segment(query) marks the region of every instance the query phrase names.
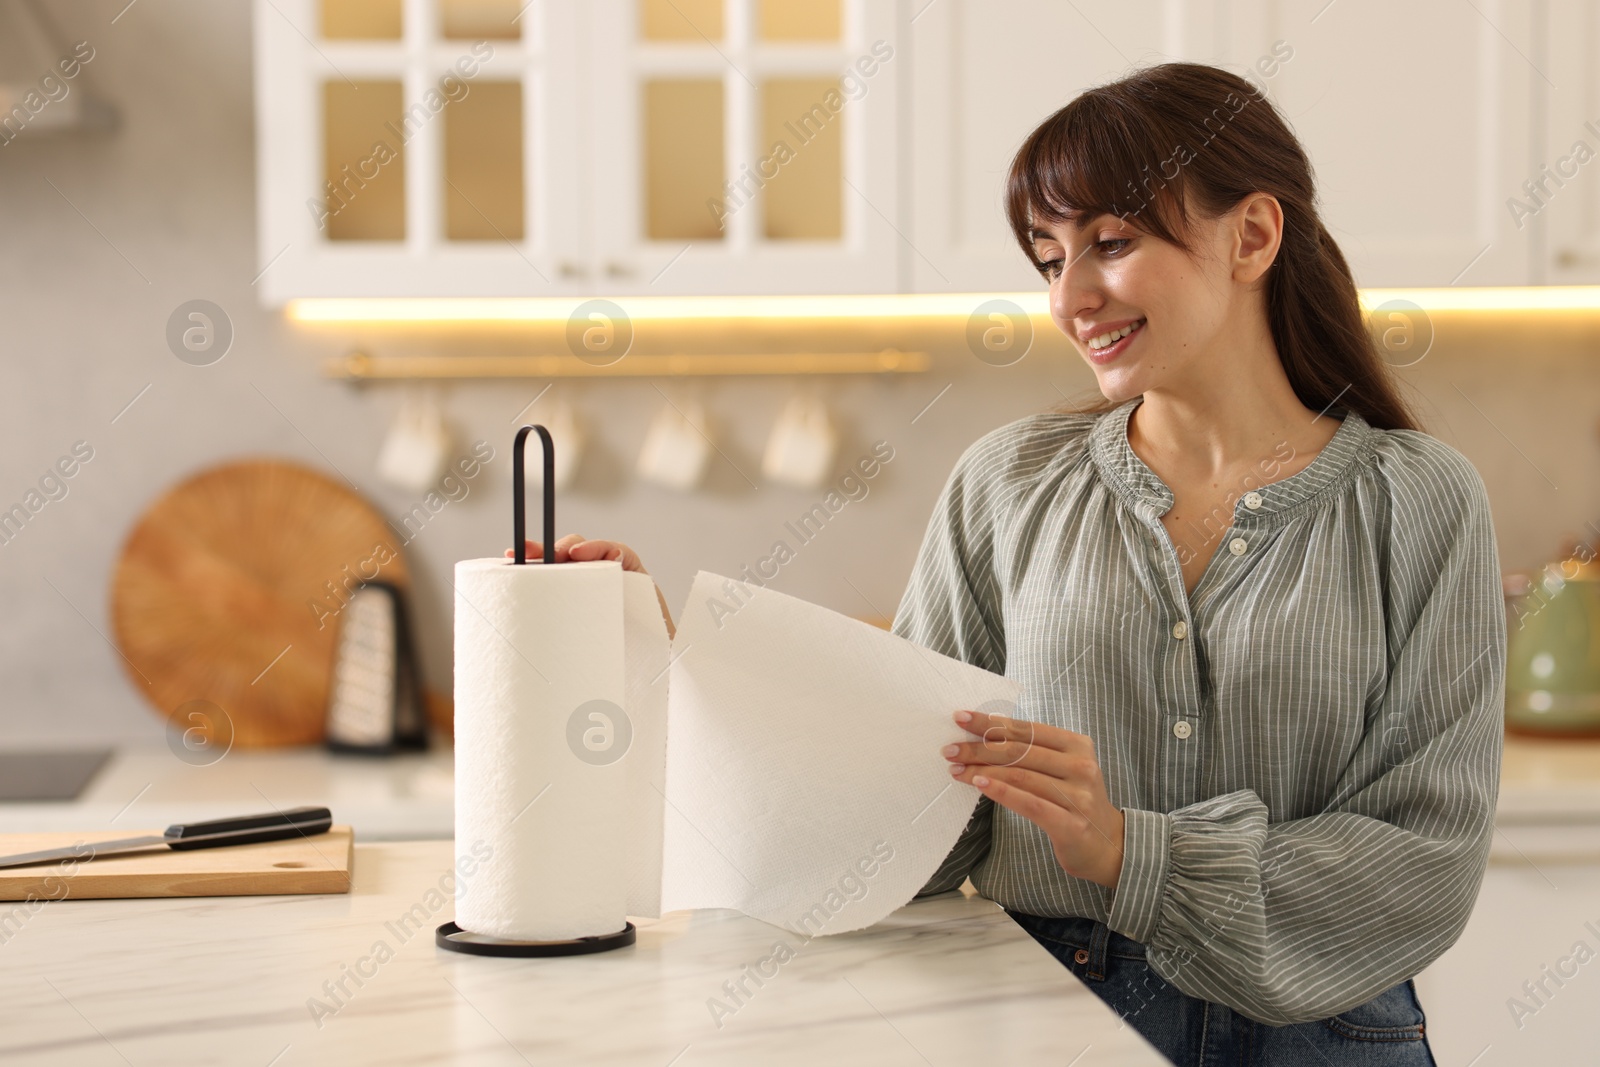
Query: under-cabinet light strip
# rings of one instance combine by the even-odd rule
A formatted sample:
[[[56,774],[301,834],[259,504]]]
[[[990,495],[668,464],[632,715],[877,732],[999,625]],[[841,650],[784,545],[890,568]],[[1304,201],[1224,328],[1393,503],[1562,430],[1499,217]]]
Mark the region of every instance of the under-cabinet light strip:
[[[1048,317],[1046,291],[1002,293],[849,295],[821,296],[619,296],[613,300],[633,320],[771,319],[968,318],[988,301],[1006,300],[1031,316]],[[287,316],[299,323],[565,323],[585,300],[578,298],[309,298],[290,301]],[[1600,286],[1531,286],[1519,287],[1368,289],[1360,291],[1362,305],[1370,310],[1397,299],[1430,311],[1600,310]]]
[[[1600,286],[1567,285],[1563,286],[1518,286],[1461,288],[1451,287],[1429,288],[1373,288],[1360,291],[1361,303],[1370,310],[1394,300],[1407,301],[1429,311],[1493,311],[1570,310],[1583,311],[1600,309]]]
[[[764,296],[610,297],[633,320],[948,317],[969,317],[984,300],[1007,299],[1029,314],[1046,315],[1046,292],[1007,294],[906,294],[815,296]],[[287,315],[296,322],[481,322],[530,323],[567,321],[586,298],[439,298],[417,299],[381,298],[315,298],[290,301]]]

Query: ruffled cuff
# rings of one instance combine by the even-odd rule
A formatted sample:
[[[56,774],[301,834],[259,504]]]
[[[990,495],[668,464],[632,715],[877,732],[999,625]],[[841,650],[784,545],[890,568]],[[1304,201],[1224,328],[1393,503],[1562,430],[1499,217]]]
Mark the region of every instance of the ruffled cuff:
[[[1106,924],[1111,929],[1141,943],[1148,943],[1160,919],[1162,899],[1170,872],[1170,840],[1172,815],[1130,808],[1122,810],[1125,820],[1123,861],[1117,887],[1113,890],[1110,911]]]

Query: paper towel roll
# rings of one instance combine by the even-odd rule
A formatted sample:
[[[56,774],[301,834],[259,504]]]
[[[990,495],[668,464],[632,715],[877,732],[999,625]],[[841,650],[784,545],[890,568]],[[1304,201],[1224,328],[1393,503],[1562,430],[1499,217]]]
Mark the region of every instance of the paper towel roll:
[[[612,933],[624,929],[629,900],[627,785],[628,762],[615,751],[632,743],[618,732],[632,729],[621,709],[626,699],[624,655],[624,575],[619,561],[515,564],[505,558],[460,561],[455,569],[455,847],[458,871],[479,866],[471,878],[459,878],[455,920],[464,931],[517,940],[555,940]]]

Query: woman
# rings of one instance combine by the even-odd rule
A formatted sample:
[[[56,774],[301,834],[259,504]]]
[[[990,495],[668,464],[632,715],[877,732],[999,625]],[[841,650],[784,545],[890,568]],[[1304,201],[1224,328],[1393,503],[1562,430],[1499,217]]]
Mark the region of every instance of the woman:
[[[900,635],[1023,682],[1017,722],[967,716],[975,741],[945,750],[954,776],[984,793],[972,822],[924,894],[971,880],[1176,1063],[1432,1064],[1412,977],[1447,950],[1467,923],[1487,861],[1499,776],[1505,624],[1495,542],[1482,479],[1457,451],[1416,429],[1370,340],[1347,263],[1317,217],[1307,156],[1270,103],[1241,78],[1208,66],[1166,63],[1080,95],[1029,135],[1009,170],[1008,216],[1017,239],[1049,284],[1051,315],[1093,369],[1105,401],[1089,411],[1035,415],[988,433],[961,456],[936,508],[894,627]]]
[[[1023,683],[1015,718],[954,713],[976,740],[944,750],[953,776],[982,792],[971,823],[920,896],[972,881],[1176,1064],[1433,1064],[1411,978],[1447,949],[1465,926],[1484,873],[1499,782],[1505,622],[1487,497],[1477,473],[1457,451],[1418,431],[1374,350],[1345,260],[1317,218],[1308,159],[1273,107],[1243,79],[1209,66],[1166,63],[1085,93],[1045,121],[1020,148],[1009,173],[1008,215],[1018,241],[1049,284],[1051,315],[1093,370],[1105,401],[1089,409],[1033,415],[990,432],[963,452],[939,497],[893,626],[896,634]],[[557,558],[610,558],[643,569],[626,545],[565,538]]]

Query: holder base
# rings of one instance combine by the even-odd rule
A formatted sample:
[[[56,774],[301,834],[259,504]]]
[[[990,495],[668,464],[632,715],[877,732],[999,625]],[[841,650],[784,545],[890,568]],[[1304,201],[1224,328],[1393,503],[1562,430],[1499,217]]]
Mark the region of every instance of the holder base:
[[[452,921],[439,926],[436,931],[436,947],[458,952],[489,956],[512,957],[553,957],[596,953],[633,945],[636,940],[636,926],[627,921],[623,930],[609,934],[554,941],[515,941],[463,931]]]

